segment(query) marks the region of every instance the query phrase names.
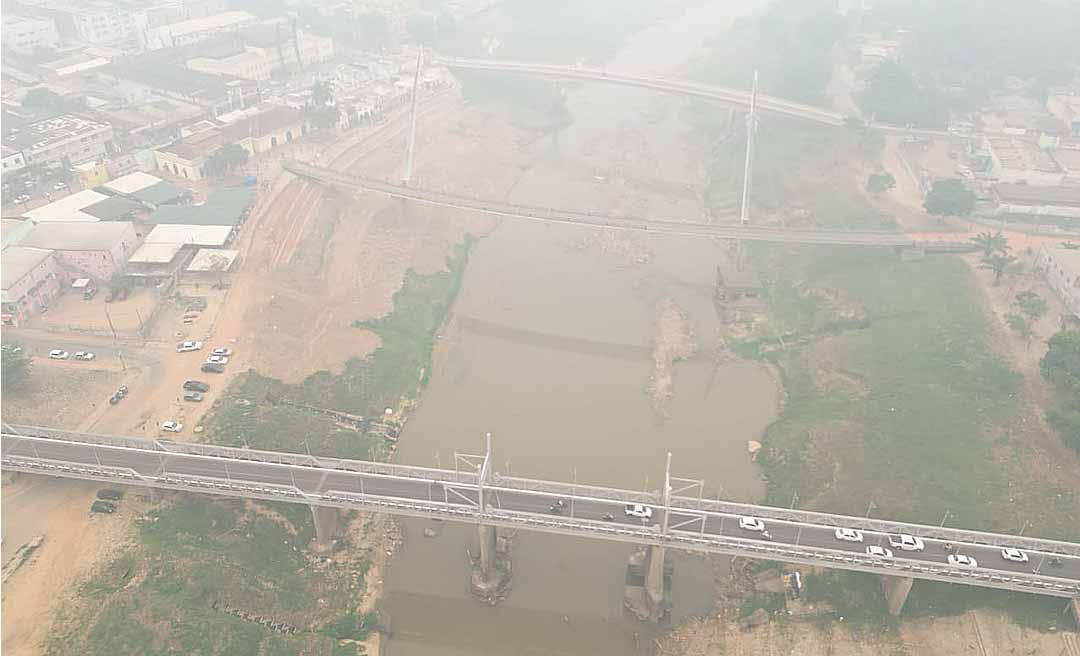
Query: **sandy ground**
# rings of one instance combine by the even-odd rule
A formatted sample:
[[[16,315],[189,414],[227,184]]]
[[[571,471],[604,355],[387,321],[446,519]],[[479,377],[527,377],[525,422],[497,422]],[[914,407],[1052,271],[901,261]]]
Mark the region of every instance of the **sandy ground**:
[[[687,358],[692,354],[694,347],[692,332],[685,312],[671,297],[663,297],[656,302],[656,314],[654,356],[654,372],[648,392],[655,412],[662,416],[668,416],[673,396],[673,375],[675,362]]]
[[[662,656],[900,656],[1020,656],[1073,656],[1080,642],[1075,633],[1046,633],[1020,628],[995,611],[979,610],[956,617],[904,622],[897,633],[852,628],[841,622],[820,623],[774,622],[748,630],[741,629],[737,622],[722,617],[691,621],[664,638],[658,653]]]

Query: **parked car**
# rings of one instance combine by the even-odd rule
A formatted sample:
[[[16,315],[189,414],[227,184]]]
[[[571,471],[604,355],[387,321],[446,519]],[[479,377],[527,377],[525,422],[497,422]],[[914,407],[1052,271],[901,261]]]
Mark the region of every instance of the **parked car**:
[[[14,198],[14,204],[21,204],[29,202],[31,199],[30,195],[23,194]]]
[[[168,432],[178,433],[182,431],[183,427],[182,423],[173,420],[169,420],[161,423],[161,430]]]
[[[83,293],[83,300],[90,300],[94,298],[98,292],[98,289],[95,287],[87,287]]]
[[[52,188],[55,190],[62,190],[66,188],[67,184],[63,182],[58,182],[53,184]]]
[[[627,504],[624,511],[626,516],[646,520],[652,519],[652,508],[641,504]]]
[[[201,349],[203,345],[203,342],[195,340],[189,340],[177,344],[176,351],[179,353],[196,351]]]
[[[96,357],[95,353],[87,351],[79,351],[74,354],[73,358],[76,360],[90,361],[95,359]]]
[[[223,364],[211,362],[206,362],[202,364],[201,369],[202,372],[211,373],[224,373],[225,367]]]
[[[206,362],[211,363],[215,363],[224,365],[228,363],[229,358],[225,356],[217,355],[212,355],[207,358]]]
[[[215,347],[211,352],[212,355],[219,356],[227,357],[232,355],[232,349],[225,347]]]
[[[186,401],[196,402],[200,402],[204,399],[203,393],[196,391],[185,391],[183,398]]]
[[[893,557],[893,553],[890,549],[876,545],[871,545],[866,547],[866,554],[872,557],[889,559]]]
[[[101,500],[97,500],[92,503],[90,510],[95,513],[111,514],[115,512],[116,508],[114,504]]]
[[[190,379],[183,382],[183,389],[186,390],[206,393],[210,389],[209,385],[201,381]]]
[[[1001,550],[1001,555],[1003,559],[1015,562],[1026,563],[1029,559],[1026,552],[1013,548],[1005,548]]]
[[[67,351],[59,349],[54,349],[49,352],[48,356],[50,359],[61,360],[66,360],[71,356]]]
[[[954,566],[973,569],[978,567],[978,564],[975,558],[962,554],[948,554],[948,560],[949,564]]]
[[[114,394],[110,397],[109,402],[114,405],[118,403],[128,394],[128,390],[127,386],[120,386]]]
[[[863,542],[863,533],[857,529],[840,528],[835,529],[835,536],[837,540],[853,542]]]
[[[764,532],[766,527],[762,519],[751,517],[739,517],[739,528],[745,530],[755,532]]]
[[[117,501],[123,498],[123,493],[117,490],[111,489],[101,489],[96,494],[97,498],[108,501]]]
[[[888,538],[890,546],[906,551],[913,551],[920,552],[925,549],[925,545],[922,539],[917,537],[905,534],[894,535],[890,534]]]

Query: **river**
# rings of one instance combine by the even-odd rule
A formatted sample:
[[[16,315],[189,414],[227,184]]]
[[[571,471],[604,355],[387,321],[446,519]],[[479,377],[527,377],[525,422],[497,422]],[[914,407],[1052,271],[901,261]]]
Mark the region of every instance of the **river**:
[[[429,387],[401,439],[395,460],[407,464],[451,466],[454,451],[480,453],[485,432],[493,433],[496,469],[517,475],[656,490],[662,476],[665,452],[673,452],[673,475],[706,479],[707,492],[745,501],[761,497],[765,487],[745,448],[776,417],[778,389],[769,372],[757,364],[738,361],[717,365],[713,359],[719,325],[711,297],[717,264],[727,258],[723,243],[666,236],[598,239],[579,228],[507,221],[474,248]],[[537,534],[518,533],[513,553],[514,579],[510,597],[496,608],[482,606],[468,597],[465,549],[476,545],[476,528],[443,524],[436,538],[421,537],[430,521],[404,520],[405,544],[390,567],[382,606],[393,632],[383,651],[390,656],[415,656],[585,654],[605,656],[648,652],[656,629],[628,618],[621,605],[629,545]],[[559,151],[524,173],[508,199],[512,202],[617,210],[633,194],[635,209],[688,218],[701,215],[693,195],[664,192],[700,183],[699,166],[682,146],[689,135],[679,115],[684,102],[629,89],[586,85],[567,98],[574,122],[559,138]],[[608,67],[643,73],[670,70],[684,62],[704,39],[722,31],[747,4],[697,6],[635,35]],[[652,374],[657,299],[671,297],[688,317],[696,344],[695,355],[675,365],[674,396],[666,419],[656,414],[646,393]],[[711,566],[703,557],[675,554],[673,621],[709,611],[713,588]],[[595,185],[629,184],[647,177],[657,193],[624,194]],[[614,164],[612,153],[625,153],[629,142],[635,155]]]

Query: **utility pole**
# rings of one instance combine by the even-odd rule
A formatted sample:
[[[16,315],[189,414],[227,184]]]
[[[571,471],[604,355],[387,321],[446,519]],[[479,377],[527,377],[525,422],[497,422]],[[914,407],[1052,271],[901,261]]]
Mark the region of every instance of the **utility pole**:
[[[408,186],[410,182],[413,168],[415,140],[416,134],[417,110],[419,91],[419,79],[422,62],[423,51],[421,47],[418,53],[414,78],[411,109],[410,128],[407,152],[406,170],[403,181],[404,186]]]

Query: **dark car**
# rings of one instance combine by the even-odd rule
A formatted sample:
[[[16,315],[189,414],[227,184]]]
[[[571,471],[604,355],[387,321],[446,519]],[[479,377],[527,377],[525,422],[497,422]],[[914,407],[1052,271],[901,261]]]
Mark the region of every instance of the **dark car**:
[[[193,391],[185,391],[183,398],[186,401],[197,402],[201,402],[204,397],[201,392]]]
[[[83,291],[83,296],[84,300],[90,300],[94,298],[98,292],[98,289],[95,287],[89,287]]]
[[[225,367],[223,364],[217,363],[206,362],[202,364],[201,368],[201,372],[224,373]]]
[[[114,513],[116,509],[115,505],[107,501],[99,500],[95,500],[90,508],[91,512],[98,513],[110,514]]]
[[[96,494],[98,499],[109,501],[118,501],[123,497],[123,493],[117,490],[111,489],[101,489]]]
[[[183,389],[186,390],[204,393],[208,392],[210,388],[209,385],[201,381],[190,379],[183,382]]]

